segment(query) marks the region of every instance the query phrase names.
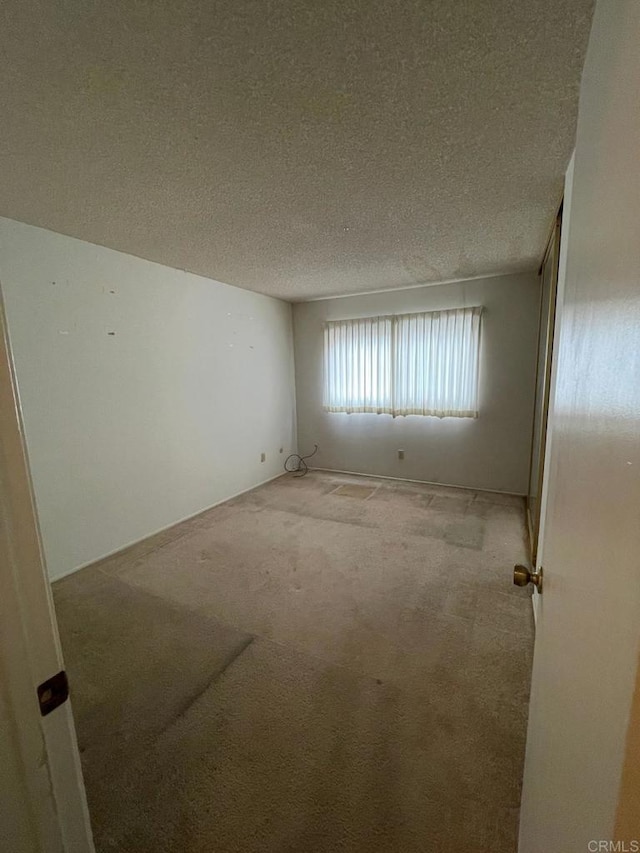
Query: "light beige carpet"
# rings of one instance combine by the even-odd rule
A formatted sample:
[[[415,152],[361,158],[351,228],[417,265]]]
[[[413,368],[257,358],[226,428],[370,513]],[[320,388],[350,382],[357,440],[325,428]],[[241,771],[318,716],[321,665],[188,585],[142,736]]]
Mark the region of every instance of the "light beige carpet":
[[[283,477],[54,584],[54,592],[98,851],[197,853],[515,853],[532,650],[532,621],[529,594],[512,586],[512,565],[526,559],[522,500],[499,495],[313,472],[303,478]]]

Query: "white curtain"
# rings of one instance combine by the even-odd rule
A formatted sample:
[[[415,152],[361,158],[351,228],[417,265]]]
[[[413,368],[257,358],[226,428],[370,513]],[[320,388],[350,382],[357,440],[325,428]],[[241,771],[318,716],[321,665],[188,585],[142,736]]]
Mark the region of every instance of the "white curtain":
[[[396,316],[394,326],[394,376],[393,415],[429,415],[441,417],[478,417],[477,391],[480,320],[481,308],[461,309]]]
[[[392,317],[374,317],[361,319],[329,322],[325,325],[324,336],[324,409],[333,412],[349,412],[391,413],[392,400],[391,396],[392,368],[391,350],[392,340]]]
[[[333,412],[364,412],[445,417],[478,417],[478,374],[481,307],[329,322],[324,326],[324,409]]]

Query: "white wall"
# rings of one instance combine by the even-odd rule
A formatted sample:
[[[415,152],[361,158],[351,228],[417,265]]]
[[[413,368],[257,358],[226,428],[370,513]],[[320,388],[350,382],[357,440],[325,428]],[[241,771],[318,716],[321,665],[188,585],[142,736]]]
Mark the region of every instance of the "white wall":
[[[539,310],[539,281],[536,272],[296,304],[294,308],[294,330],[299,447],[301,453],[311,451],[315,442],[320,448],[312,463],[318,467],[413,479],[524,494],[527,488],[530,452]],[[322,412],[322,372],[323,322],[327,320],[472,306],[484,305],[480,374],[480,415],[478,419],[442,419],[413,416],[393,418],[389,415],[328,413]],[[399,448],[406,450],[404,462],[396,457]]]
[[[5,299],[45,553],[51,578],[56,578],[280,473],[285,456],[295,448],[295,412],[290,304],[10,220],[0,219],[0,281]]]

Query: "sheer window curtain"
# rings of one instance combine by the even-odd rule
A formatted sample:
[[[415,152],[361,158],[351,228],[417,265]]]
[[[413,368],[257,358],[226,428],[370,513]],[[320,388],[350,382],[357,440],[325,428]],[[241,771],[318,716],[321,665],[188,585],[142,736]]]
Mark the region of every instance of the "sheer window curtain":
[[[466,308],[446,311],[399,315],[394,318],[394,350],[395,354],[394,375],[393,415],[418,415],[444,417],[478,417],[478,367],[480,320],[481,308]]]
[[[478,380],[481,307],[350,320],[326,322],[324,332],[324,410],[332,412],[364,412],[445,417],[478,417]]]
[[[392,317],[374,317],[361,319],[329,322],[325,325],[324,336],[324,409],[331,412],[347,412],[392,413]]]

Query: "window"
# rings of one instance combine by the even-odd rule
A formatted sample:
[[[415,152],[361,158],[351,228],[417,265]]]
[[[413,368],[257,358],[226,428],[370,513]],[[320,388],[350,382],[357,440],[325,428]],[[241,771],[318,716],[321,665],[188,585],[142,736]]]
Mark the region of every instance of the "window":
[[[326,322],[324,332],[324,410],[331,412],[362,412],[445,417],[478,417],[478,372],[481,307]]]

